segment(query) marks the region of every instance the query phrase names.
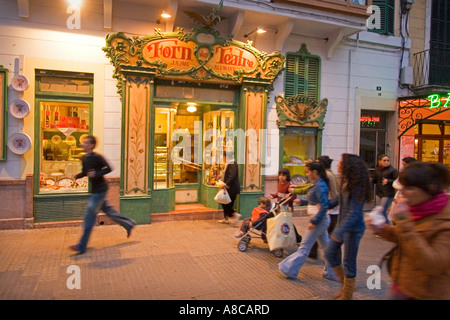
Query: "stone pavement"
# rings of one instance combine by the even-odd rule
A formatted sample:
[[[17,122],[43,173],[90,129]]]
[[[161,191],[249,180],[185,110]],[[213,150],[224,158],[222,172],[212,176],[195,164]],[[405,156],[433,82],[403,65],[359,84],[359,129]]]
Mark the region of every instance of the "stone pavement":
[[[238,229],[231,226],[220,224],[213,220],[200,220],[196,221],[162,222],[147,225],[138,225],[130,238],[126,239],[126,231],[117,225],[94,226],[87,252],[82,255],[75,254],[67,247],[78,242],[81,232],[81,226],[22,230],[0,230],[0,300],[7,300],[67,300],[103,299],[150,300],[329,300],[340,285],[320,277],[324,261],[308,259],[302,269],[297,280],[289,280],[279,274],[277,265],[281,260],[269,252],[268,246],[259,239],[252,239],[246,252],[240,252],[237,248],[238,239],[233,236]],[[381,288],[369,290],[366,284],[372,274],[367,273],[368,266],[377,264],[381,256],[392,246],[367,230],[361,242],[358,260],[357,288],[353,298],[360,300],[384,300],[391,281],[385,270],[381,272]],[[299,233],[304,234],[308,217],[293,217]],[[81,288],[68,289],[72,285],[79,283]]]

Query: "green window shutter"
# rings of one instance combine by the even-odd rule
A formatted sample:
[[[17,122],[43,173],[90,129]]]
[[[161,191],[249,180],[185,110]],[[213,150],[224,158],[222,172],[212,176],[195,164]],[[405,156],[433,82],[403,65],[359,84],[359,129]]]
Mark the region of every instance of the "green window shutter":
[[[320,58],[316,56],[308,56],[304,54],[292,53],[288,53],[286,57],[285,89],[285,98],[299,94],[309,98],[319,99],[320,91]]]
[[[393,35],[394,33],[395,6],[395,0],[373,0],[372,3],[373,6],[379,6],[381,13],[381,28],[378,29],[374,28],[367,30],[369,31],[382,34]]]

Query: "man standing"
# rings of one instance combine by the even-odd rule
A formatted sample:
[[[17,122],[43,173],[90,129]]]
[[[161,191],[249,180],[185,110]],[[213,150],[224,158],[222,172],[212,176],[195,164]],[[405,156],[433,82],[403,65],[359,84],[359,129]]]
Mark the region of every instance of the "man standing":
[[[128,238],[130,235],[132,230],[137,223],[133,220],[123,216],[112,207],[109,204],[105,198],[108,187],[106,182],[104,176],[112,171],[111,168],[103,156],[93,151],[96,145],[96,138],[93,136],[89,136],[84,139],[81,146],[87,154],[82,159],[82,172],[74,176],[77,179],[88,176],[92,188],[91,190],[92,194],[89,199],[87,205],[84,218],[84,232],[78,244],[70,247],[71,249],[80,253],[84,253],[86,250],[88,241],[97,216],[100,210],[106,213],[107,216],[126,229]]]

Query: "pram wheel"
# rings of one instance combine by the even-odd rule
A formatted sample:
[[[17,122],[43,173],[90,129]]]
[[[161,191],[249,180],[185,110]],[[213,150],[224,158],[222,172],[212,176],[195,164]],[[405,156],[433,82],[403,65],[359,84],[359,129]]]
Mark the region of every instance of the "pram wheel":
[[[247,250],[248,245],[248,241],[245,240],[247,239],[241,239],[238,244],[238,247],[239,251],[244,252]]]
[[[283,249],[277,249],[273,251],[273,255],[278,258],[284,257],[283,256]]]

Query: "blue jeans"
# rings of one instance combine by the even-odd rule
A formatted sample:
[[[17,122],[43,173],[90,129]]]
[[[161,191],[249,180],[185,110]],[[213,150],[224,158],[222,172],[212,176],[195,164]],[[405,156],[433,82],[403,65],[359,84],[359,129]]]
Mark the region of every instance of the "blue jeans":
[[[327,229],[330,223],[330,219],[329,215],[326,215],[319,224],[317,224],[313,230],[307,230],[297,251],[289,256],[280,263],[279,262],[279,267],[281,271],[285,275],[290,278],[296,279],[299,272],[304,263],[307,259],[311,249],[317,240],[321,248],[325,248],[329,242],[329,238],[328,234]],[[329,269],[327,262],[326,265],[327,273],[330,275],[334,274],[330,267]]]
[[[376,198],[378,205],[383,207],[383,214],[386,220],[386,224],[390,224],[390,222],[387,215],[387,211],[390,205],[392,204],[394,197],[381,197],[377,196]]]
[[[343,263],[344,265],[344,273],[346,278],[352,278],[356,277],[357,265],[357,257],[359,246],[360,241],[365,231],[355,232],[351,232],[349,231],[344,233],[343,242],[338,242],[331,239],[330,240],[327,247],[325,251],[325,255],[328,262],[331,267],[335,267],[342,264],[342,259],[341,248],[343,244],[345,246]]]
[[[127,232],[131,230],[137,223],[133,220],[123,216],[112,207],[106,200],[106,192],[103,193],[96,193],[92,194],[88,201],[87,206],[85,213],[84,220],[84,232],[79,242],[78,247],[81,253],[85,252],[90,235],[96,220],[96,217],[101,209],[107,216],[127,230]]]

